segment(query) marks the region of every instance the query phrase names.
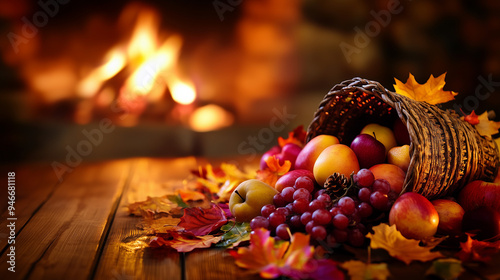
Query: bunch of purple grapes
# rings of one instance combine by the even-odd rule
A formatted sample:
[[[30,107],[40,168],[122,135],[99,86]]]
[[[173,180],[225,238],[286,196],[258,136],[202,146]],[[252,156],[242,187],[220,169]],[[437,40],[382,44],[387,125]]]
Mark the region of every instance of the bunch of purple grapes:
[[[365,236],[370,228],[371,223],[384,212],[389,210],[397,196],[391,189],[389,182],[383,179],[375,179],[373,173],[367,169],[362,169],[353,176],[355,185],[347,191],[346,195],[333,200],[323,187],[316,185],[312,179],[306,176],[298,177],[293,186],[286,187],[279,193],[274,196],[273,203],[263,206],[261,210],[261,216],[256,217],[250,222],[251,229],[262,228],[270,229],[279,239],[290,240],[290,233],[297,232],[305,232],[310,234],[312,240],[325,243],[329,246],[335,246],[342,243],[347,243],[353,246],[360,247],[365,243]]]

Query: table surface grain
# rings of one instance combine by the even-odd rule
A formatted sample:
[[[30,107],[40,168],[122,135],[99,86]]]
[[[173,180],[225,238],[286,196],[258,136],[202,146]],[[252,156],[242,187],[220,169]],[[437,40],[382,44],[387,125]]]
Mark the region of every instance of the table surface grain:
[[[15,166],[1,166],[2,178],[7,182],[7,172],[16,171],[15,219],[15,272],[8,271],[10,246],[7,242],[9,233],[8,228],[7,196],[2,193],[0,204],[2,215],[0,222],[0,279],[114,279],[118,280],[145,279],[193,280],[198,279],[261,279],[257,276],[236,266],[232,257],[224,249],[198,249],[188,253],[180,253],[164,248],[154,249],[141,246],[134,247],[133,239],[144,234],[137,226],[141,218],[129,216],[126,205],[143,200],[150,196],[161,196],[173,192],[182,186],[182,181],[188,176],[190,171],[207,162],[218,164],[221,160],[213,161],[191,157],[162,159],[138,158],[82,163],[60,181],[49,164],[19,164]],[[396,260],[389,266],[394,279],[423,279],[428,265],[419,263],[407,266]],[[461,279],[500,279],[500,258],[496,257],[489,266],[481,265],[467,269]]]

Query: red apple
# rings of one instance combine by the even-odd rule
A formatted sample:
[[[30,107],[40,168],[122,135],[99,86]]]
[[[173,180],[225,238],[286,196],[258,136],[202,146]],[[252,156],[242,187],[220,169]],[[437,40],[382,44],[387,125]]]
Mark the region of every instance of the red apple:
[[[276,157],[280,160],[280,164],[282,161],[283,163],[287,160],[291,162],[291,166],[290,170],[293,170],[295,167],[295,162],[298,155],[302,149],[301,147],[297,145],[292,143],[288,143],[283,146],[281,150],[280,154],[276,155]]]
[[[384,163],[386,155],[386,150],[384,145],[379,141],[372,136],[368,134],[360,134],[354,138],[354,139],[351,143],[350,147],[356,155],[359,162],[360,168],[369,168],[377,164]]]
[[[291,170],[294,169],[295,162],[298,155],[302,149],[301,147],[295,144],[291,143],[287,143],[282,147],[278,146],[274,146],[269,150],[261,157],[260,164],[260,169],[265,169],[268,167],[266,161],[269,157],[274,155],[278,159],[280,164],[283,164],[287,160],[291,162]]]
[[[500,183],[487,182],[479,180],[476,180],[469,183],[459,192],[458,197],[458,203],[463,207],[465,211],[469,211],[482,206],[487,206],[492,208],[495,210],[500,212]]]
[[[496,211],[490,207],[482,206],[469,211],[466,211],[463,217],[462,226],[462,231],[475,234],[474,239],[482,240],[500,236],[500,213]]]
[[[420,194],[412,192],[407,192],[398,197],[391,209],[389,215],[389,224],[391,225],[395,224],[397,229],[399,230],[404,237],[420,240],[431,237],[436,233],[439,222],[439,217],[438,213],[430,201]]]
[[[439,221],[437,233],[445,235],[456,236],[461,233],[463,216],[465,211],[459,204],[451,200],[447,199],[436,199],[431,202],[438,213],[439,217]]]
[[[297,169],[290,171],[285,174],[278,179],[275,185],[275,189],[279,191],[280,192],[286,187],[293,187],[297,178],[304,176],[308,177],[314,181],[314,176],[312,172],[308,170],[300,169]]]

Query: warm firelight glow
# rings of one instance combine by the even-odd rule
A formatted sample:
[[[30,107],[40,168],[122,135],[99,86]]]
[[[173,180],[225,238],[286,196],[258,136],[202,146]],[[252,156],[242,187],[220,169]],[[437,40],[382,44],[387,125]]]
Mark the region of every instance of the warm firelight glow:
[[[196,96],[196,92],[194,86],[191,84],[186,83],[188,82],[183,82],[179,80],[176,80],[176,81],[169,83],[171,95],[174,101],[181,104],[186,105],[190,104],[195,101]]]
[[[196,109],[189,119],[189,124],[192,129],[196,131],[203,132],[215,130],[223,128],[229,126],[234,123],[234,118],[232,114],[219,106],[211,104]]]
[[[77,86],[77,90],[78,94],[82,97],[90,97],[97,93],[97,91],[101,88],[103,83],[113,77],[121,71],[125,66],[126,62],[126,58],[124,54],[120,49],[114,49],[109,52],[107,56],[108,58],[105,63],[92,71],[88,76],[81,80]]]
[[[139,12],[134,29],[128,42],[122,43],[110,50],[106,56],[105,62],[100,66],[91,71],[88,75],[79,82],[76,90],[79,96],[88,98],[93,96],[98,93],[106,82],[123,70],[130,73],[119,91],[124,93],[120,98],[128,98],[130,101],[138,99],[135,97],[146,97],[146,100],[153,101],[159,100],[163,95],[166,90],[167,85],[166,81],[171,79],[171,76],[176,75],[177,58],[178,58],[182,43],[181,37],[177,35],[173,35],[169,36],[165,39],[160,38],[159,25],[159,15],[153,10],[149,9],[145,9]],[[191,92],[188,94],[184,93],[184,98],[181,98],[181,104],[191,103],[194,99]],[[188,92],[185,88],[181,92]]]

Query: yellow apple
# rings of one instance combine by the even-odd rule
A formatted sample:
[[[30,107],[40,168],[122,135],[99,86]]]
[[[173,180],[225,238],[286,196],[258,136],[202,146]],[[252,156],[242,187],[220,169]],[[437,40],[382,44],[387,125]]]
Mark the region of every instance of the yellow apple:
[[[393,131],[389,128],[378,124],[372,123],[367,125],[362,129],[360,134],[368,134],[372,136],[373,136],[385,146],[386,150],[387,151],[388,151],[393,147],[397,145],[397,144]]]
[[[389,151],[387,155],[387,159],[388,163],[393,164],[399,167],[405,172],[407,172],[410,162],[410,158],[409,145],[404,145],[402,146],[398,146],[394,147],[390,150]]]
[[[314,177],[316,181],[319,185],[323,186],[327,178],[334,173],[340,173],[346,176],[350,176],[351,173],[357,173],[359,170],[359,165],[358,160],[354,152],[347,146],[343,144],[335,144],[328,147],[323,150],[318,157],[314,165],[313,170]]]
[[[373,174],[376,179],[383,179],[387,180],[390,184],[393,191],[397,193],[401,193],[403,187],[406,174],[401,168],[393,164],[387,164],[380,164],[373,166],[369,169]]]
[[[308,170],[312,172],[315,163],[318,157],[323,150],[329,146],[340,143],[337,137],[330,135],[318,135],[312,139],[306,144],[298,155],[295,162],[295,169],[301,169]]]
[[[261,208],[265,205],[273,203],[273,196],[279,192],[275,188],[259,180],[252,179],[242,182],[231,195],[229,201],[229,208],[234,217],[237,222],[250,222],[255,217],[261,215]]]

